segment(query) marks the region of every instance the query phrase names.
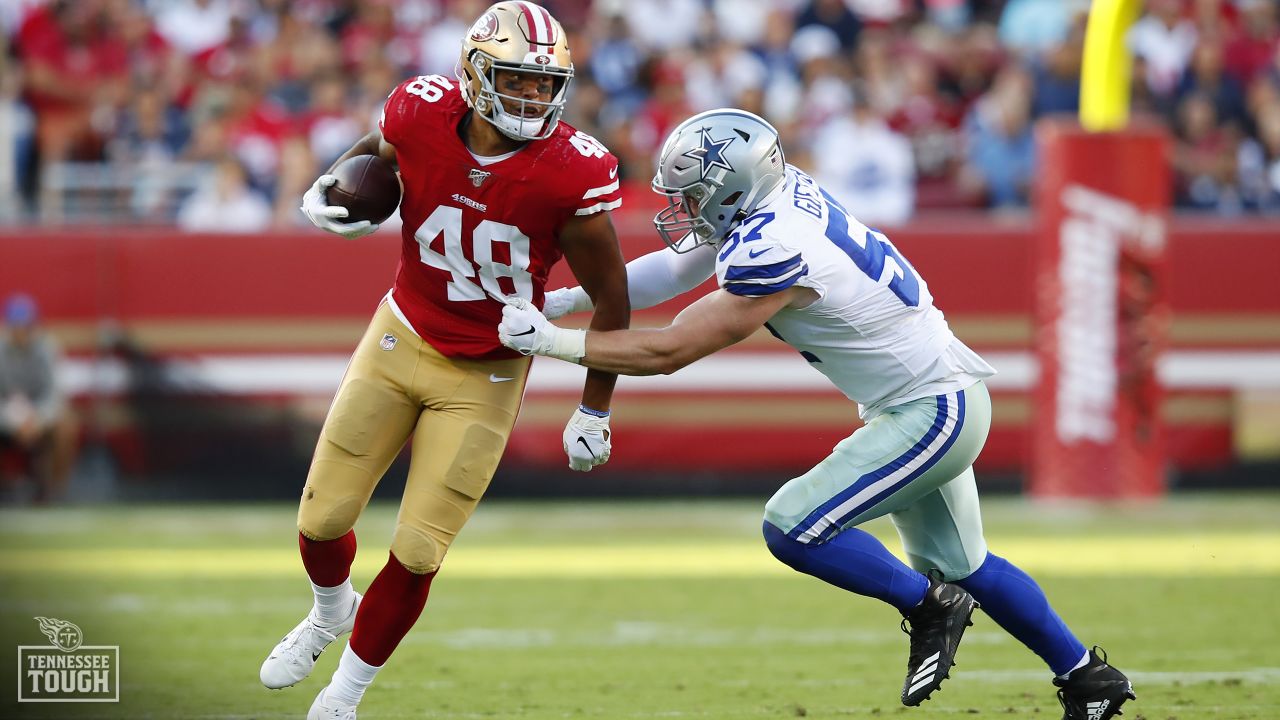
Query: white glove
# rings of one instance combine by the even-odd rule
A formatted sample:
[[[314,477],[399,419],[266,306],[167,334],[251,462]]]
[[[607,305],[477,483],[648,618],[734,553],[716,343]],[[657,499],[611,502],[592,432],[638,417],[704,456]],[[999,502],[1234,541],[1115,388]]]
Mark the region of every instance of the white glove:
[[[542,313],[527,300],[509,296],[503,309],[503,317],[498,326],[498,338],[502,344],[525,355],[543,355],[577,363],[585,354],[585,331],[560,328],[550,323]]]
[[[561,288],[546,292],[542,312],[547,319],[553,320],[572,313],[591,309],[590,299],[582,288]],[[585,297],[585,307],[579,307],[581,300]]]
[[[611,453],[611,445],[608,414],[602,417],[587,413],[580,406],[571,417],[562,436],[564,450],[569,459],[569,467],[574,471],[587,472],[597,465],[601,465],[608,461]]]
[[[349,212],[344,206],[329,205],[326,196],[327,189],[337,183],[336,176],[326,174],[320,176],[304,195],[301,210],[314,225],[323,230],[340,235],[348,239],[354,239],[374,232],[380,227],[367,220],[348,223],[338,222],[337,219],[347,218]]]

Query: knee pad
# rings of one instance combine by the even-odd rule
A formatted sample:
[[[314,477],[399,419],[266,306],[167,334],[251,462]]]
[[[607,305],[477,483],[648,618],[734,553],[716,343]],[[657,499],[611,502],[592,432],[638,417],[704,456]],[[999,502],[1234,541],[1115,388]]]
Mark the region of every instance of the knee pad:
[[[408,571],[419,575],[427,574],[439,569],[448,546],[422,530],[402,522],[397,525],[391,545],[391,552]]]
[[[330,540],[342,536],[352,529],[367,501],[367,497],[353,490],[345,490],[346,485],[342,483],[314,483],[309,481],[304,489],[299,508],[297,521],[298,529],[304,536],[314,540]]]

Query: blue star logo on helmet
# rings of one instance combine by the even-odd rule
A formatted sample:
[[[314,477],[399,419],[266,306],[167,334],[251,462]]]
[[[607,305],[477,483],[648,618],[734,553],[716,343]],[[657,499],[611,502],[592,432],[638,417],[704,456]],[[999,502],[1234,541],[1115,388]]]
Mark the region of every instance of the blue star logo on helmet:
[[[704,127],[699,130],[701,138],[700,146],[683,153],[682,156],[698,161],[700,165],[700,178],[705,179],[709,171],[713,168],[719,167],[729,172],[734,172],[734,168],[724,157],[724,150],[735,140],[733,136],[720,140],[711,139],[709,128]]]

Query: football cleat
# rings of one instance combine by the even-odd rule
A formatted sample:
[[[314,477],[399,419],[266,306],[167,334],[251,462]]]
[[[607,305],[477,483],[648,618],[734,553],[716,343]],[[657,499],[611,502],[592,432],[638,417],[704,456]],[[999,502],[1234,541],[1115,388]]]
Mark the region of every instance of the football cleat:
[[[1056,678],[1052,681],[1059,689],[1057,694],[1064,711],[1063,720],[1105,720],[1122,714],[1120,708],[1128,700],[1137,700],[1129,679],[1121,672],[1108,664],[1105,651],[1096,646],[1090,652],[1089,663],[1072,671],[1065,679]]]
[[[362,597],[360,593],[355,593],[355,600],[349,613],[341,622],[332,626],[321,626],[314,621],[314,610],[276,645],[261,666],[260,679],[267,688],[276,689],[292,686],[309,676],[323,650],[338,637],[351,632]]]
[[[928,698],[949,675],[965,627],[972,625],[971,615],[980,604],[964,589],[931,576],[929,588],[922,603],[904,614],[902,628],[910,637],[910,651],[906,676],[901,695],[902,704],[915,707]]]
[[[327,703],[326,692],[329,687],[325,686],[317,695],[307,714],[307,720],[356,720],[356,705],[343,705],[336,703]]]

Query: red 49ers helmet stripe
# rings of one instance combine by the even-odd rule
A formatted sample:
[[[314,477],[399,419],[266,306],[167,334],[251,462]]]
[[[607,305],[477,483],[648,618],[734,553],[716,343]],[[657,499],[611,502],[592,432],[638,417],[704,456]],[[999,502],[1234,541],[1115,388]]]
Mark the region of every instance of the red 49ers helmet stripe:
[[[538,46],[552,46],[557,42],[556,29],[548,12],[543,8],[530,2],[522,1],[518,3],[524,16],[529,30],[530,52],[538,52]],[[543,52],[551,52],[549,48]]]
[[[520,140],[536,140],[548,138],[554,133],[564,108],[568,87],[574,73],[564,31],[549,11],[527,0],[504,0],[491,6],[474,24],[462,42],[459,79],[463,81],[464,96],[480,117],[490,122],[506,135]],[[549,102],[502,94],[495,85],[496,74],[502,70],[552,79],[552,97]],[[508,111],[502,103],[507,103],[516,110]]]

